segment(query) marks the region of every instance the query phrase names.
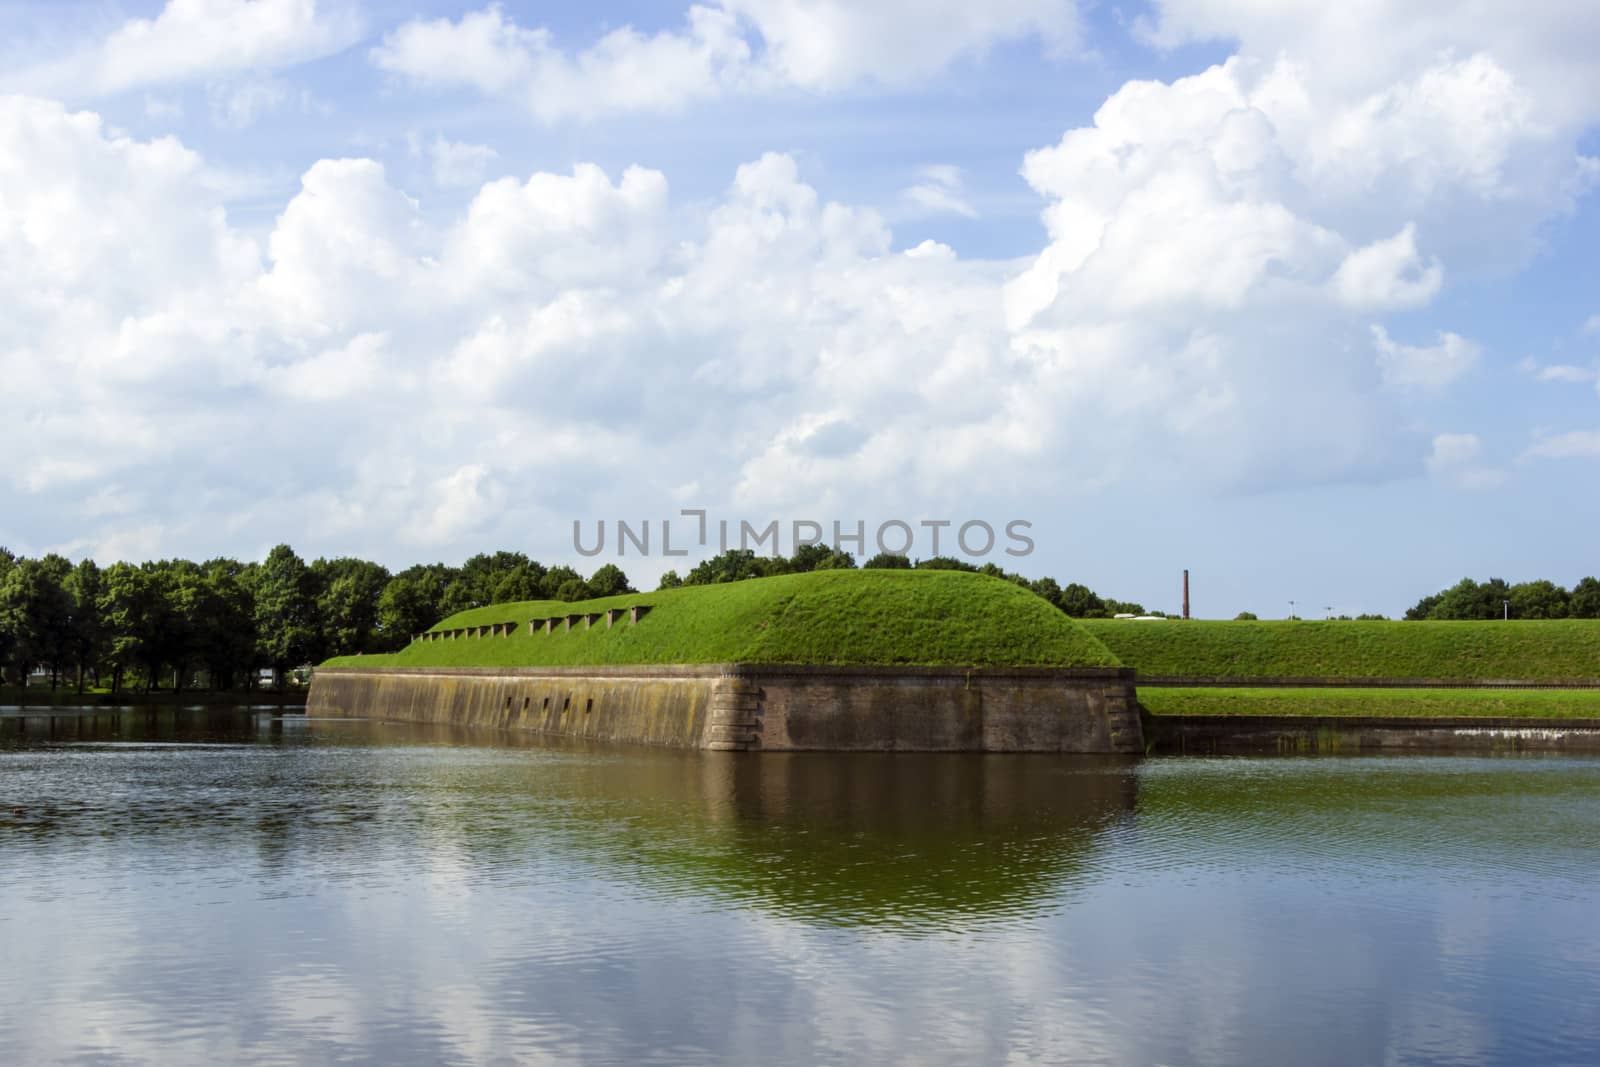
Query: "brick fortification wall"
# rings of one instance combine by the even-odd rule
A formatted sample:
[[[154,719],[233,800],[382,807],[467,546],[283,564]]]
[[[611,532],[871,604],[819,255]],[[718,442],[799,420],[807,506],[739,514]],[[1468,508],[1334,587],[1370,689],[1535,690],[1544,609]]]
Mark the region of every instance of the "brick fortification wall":
[[[307,710],[312,716],[347,716],[532,730],[561,736],[722,750],[915,751],[1039,751],[1089,753],[1142,753],[1143,741],[1131,670],[1118,668],[1057,669],[1035,668],[968,670],[952,668],[711,665],[675,667],[476,669],[390,668],[327,668],[316,671]]]

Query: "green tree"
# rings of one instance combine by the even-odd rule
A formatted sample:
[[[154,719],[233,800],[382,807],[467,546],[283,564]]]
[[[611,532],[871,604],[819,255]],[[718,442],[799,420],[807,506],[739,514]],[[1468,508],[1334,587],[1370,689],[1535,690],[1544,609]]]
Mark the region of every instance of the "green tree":
[[[8,635],[10,661],[22,685],[26,686],[29,673],[36,664],[51,667],[51,686],[55,686],[59,670],[68,653],[72,602],[62,580],[63,567],[70,574],[70,564],[57,555],[40,560],[19,559],[9,568],[0,591],[0,630]]]
[[[1061,589],[1057,605],[1068,615],[1074,618],[1102,618],[1110,615],[1106,601],[1083,584],[1074,582]]]
[[[819,543],[798,546],[795,551],[788,559],[788,570],[793,573],[806,573],[819,570],[842,569],[853,569],[856,565],[854,557],[825,544]]]
[[[563,601],[572,602],[591,599],[595,596],[587,583],[580,578],[572,578],[563,583],[557,591],[556,599]]]
[[[372,652],[378,648],[380,599],[391,578],[387,568],[372,562],[351,558],[327,560],[319,558],[310,565],[309,570],[315,595],[317,636],[313,659],[320,660],[330,656]]]
[[[112,670],[112,693],[121,690],[122,676],[147,660],[147,646],[154,646],[156,621],[155,593],[150,576],[138,567],[125,562],[119,562],[105,569],[101,605],[101,611],[109,636],[106,658]]]
[[[1059,585],[1053,578],[1047,576],[1030,583],[1030,587],[1033,592],[1057,608],[1061,606],[1062,591]]]
[[[884,552],[880,552],[869,559],[862,565],[863,569],[912,569],[912,562],[906,555]]]
[[[638,592],[631,586],[625,573],[616,564],[606,564],[601,567],[589,578],[587,584],[594,597],[601,597]]]
[[[260,658],[273,668],[275,684],[281,686],[285,669],[303,661],[309,654],[316,639],[314,605],[308,568],[288,545],[281,544],[272,549],[261,567],[255,598],[255,617]]]
[[[91,559],[85,559],[74,568],[64,585],[72,602],[70,635],[71,661],[76,671],[78,693],[83,693],[86,672],[96,670],[109,649],[109,636],[102,610],[104,580],[98,565]]]
[[[1569,617],[1576,618],[1593,619],[1600,618],[1600,580],[1588,575],[1576,583],[1569,596],[1568,605]]]
[[[1258,617],[1256,614],[1248,611],[1242,611],[1235,616],[1235,621],[1257,621]]]
[[[657,587],[658,590],[678,588],[684,584],[683,579],[679,576],[675,570],[668,570],[661,577]]]
[[[446,615],[441,606],[449,568],[441,564],[412,566],[394,576],[385,586],[379,598],[378,614],[379,644],[380,649],[396,650],[408,644],[415,635],[429,629]]]
[[[758,557],[752,549],[733,549],[710,558],[693,567],[684,578],[684,585],[703,585],[745,580],[785,572],[788,568],[787,560],[774,560],[768,557]]]
[[[540,599],[555,600],[567,599],[560,595],[561,588],[575,580],[581,583],[582,577],[572,568],[564,565],[560,565],[549,569],[540,580]]]
[[[1509,616],[1518,619],[1556,619],[1568,617],[1569,609],[1569,595],[1566,590],[1550,581],[1543,579],[1515,584],[1509,588]]]
[[[218,558],[202,565],[202,581],[197,609],[200,628],[197,653],[206,669],[213,689],[232,689],[242,681],[248,683],[254,662],[257,640],[254,605],[252,568],[231,559]]]

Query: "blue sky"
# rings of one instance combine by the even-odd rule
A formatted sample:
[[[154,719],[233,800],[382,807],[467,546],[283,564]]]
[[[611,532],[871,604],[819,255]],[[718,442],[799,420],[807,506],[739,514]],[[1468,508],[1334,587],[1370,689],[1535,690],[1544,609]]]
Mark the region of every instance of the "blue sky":
[[[1465,574],[1572,581],[1600,570],[1593,546],[1600,453],[1599,213],[1600,13],[1561,3],[1317,4],[1251,0],[843,4],[806,0],[732,0],[690,5],[175,0],[169,4],[0,3],[0,372],[16,388],[1,435],[0,545],[98,558],[259,554],[281,539],[308,555],[361,554],[396,566],[506,547],[572,563],[572,520],[664,518],[692,506],[734,519],[1029,519],[1039,547],[1017,567],[1171,610],[1188,566],[1201,615],[1285,614],[1289,603],[1392,613]],[[621,560],[646,583],[669,563]]]

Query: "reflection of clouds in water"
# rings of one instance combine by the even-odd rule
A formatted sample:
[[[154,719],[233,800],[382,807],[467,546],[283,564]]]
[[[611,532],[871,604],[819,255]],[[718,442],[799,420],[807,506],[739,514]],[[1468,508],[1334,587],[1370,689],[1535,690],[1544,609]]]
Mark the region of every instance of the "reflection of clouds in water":
[[[1573,881],[1592,831],[1568,844],[1523,823],[1556,809],[1567,832],[1585,830],[1581,812],[1600,765],[1568,761],[1564,778],[1492,761],[1168,761],[1094,775],[1067,761],[875,758],[710,761],[696,754],[554,746],[508,737],[503,747],[441,747],[415,731],[398,743],[345,745],[328,735],[257,753],[29,753],[0,773],[0,800],[48,801],[48,823],[0,828],[6,965],[0,972],[0,1060],[29,1063],[91,1050],[143,1061],[281,1060],[492,1061],[497,1057],[774,1061],[851,1060],[1345,1063],[1393,1058],[1501,1061],[1533,1049],[1582,1061],[1600,1036],[1565,991],[1592,988],[1599,973],[1591,891]],[[1505,818],[1445,841],[1472,796],[1490,796]],[[187,792],[198,773],[206,787],[210,810]]]

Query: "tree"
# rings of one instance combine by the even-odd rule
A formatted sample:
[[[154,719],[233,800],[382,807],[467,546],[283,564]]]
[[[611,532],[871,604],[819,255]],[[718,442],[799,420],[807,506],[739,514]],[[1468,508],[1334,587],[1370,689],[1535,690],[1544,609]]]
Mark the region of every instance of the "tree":
[[[768,557],[758,557],[753,550],[735,549],[721,553],[698,564],[684,577],[684,584],[692,586],[746,580],[785,572],[788,568],[787,560],[774,560]]]
[[[120,562],[105,569],[101,599],[101,613],[110,636],[105,657],[112,669],[112,693],[119,691],[124,672],[146,661],[148,647],[154,644],[155,615],[154,592],[149,573],[128,563]]]
[[[275,684],[281,685],[284,671],[307,657],[315,641],[314,606],[307,567],[288,545],[280,544],[271,551],[262,565],[256,590],[255,607],[258,646],[261,658],[273,667]]]
[[[575,580],[582,581],[581,576],[572,568],[564,565],[560,565],[549,569],[540,580],[540,599],[556,600],[565,599],[560,596],[560,590],[568,583]]]
[[[1519,619],[1556,619],[1568,617],[1569,609],[1569,595],[1566,590],[1550,581],[1543,579],[1515,584],[1509,588],[1509,616]]]
[[[71,662],[76,669],[78,693],[83,693],[85,672],[95,669],[109,648],[109,637],[102,610],[105,583],[100,569],[92,559],[85,559],[74,568],[65,584],[72,602],[70,636]]]
[[[257,645],[252,568],[230,559],[218,558],[203,564],[199,607],[200,628],[197,653],[205,666],[212,688],[231,689],[240,681],[249,682]]]
[[[1031,590],[1037,595],[1059,609],[1061,604],[1062,590],[1055,580],[1047,576],[1030,583]]]
[[[10,659],[23,687],[33,666],[43,664],[52,668],[52,688],[67,651],[72,603],[60,577],[64,561],[59,556],[42,560],[22,559],[9,568],[0,591],[0,631],[7,633]]]
[[[329,656],[371,652],[377,650],[380,599],[391,578],[387,568],[365,560],[346,558],[327,560],[318,558],[309,568],[316,599],[317,640],[313,658],[319,660]]]
[[[1258,617],[1256,614],[1248,611],[1242,611],[1235,616],[1235,621],[1257,621]]]
[[[682,579],[675,570],[668,570],[661,577],[657,587],[658,590],[678,588],[684,584]]]
[[[556,599],[568,602],[573,602],[591,599],[595,596],[585,581],[579,578],[572,578],[563,583],[557,591]]]
[[[1110,615],[1106,602],[1085,585],[1074,582],[1067,585],[1060,591],[1058,605],[1066,614],[1074,618],[1101,618]]]
[[[1576,618],[1593,619],[1600,618],[1600,581],[1589,575],[1576,583],[1569,595],[1568,604],[1569,617]]]
[[[378,602],[378,649],[398,650],[410,642],[414,635],[427,630],[444,617],[442,602],[448,569],[441,564],[413,566],[392,577],[383,589]]]
[[[853,556],[826,544],[818,543],[807,545],[800,545],[788,559],[788,570],[792,573],[807,573],[819,570],[844,569],[854,569],[856,564]]]
[[[907,555],[881,552],[868,559],[863,565],[863,569],[912,569],[912,564]]]
[[[950,556],[936,556],[918,561],[915,565],[916,569],[937,570],[956,570],[968,572],[978,572],[978,567],[968,562]]]
[[[614,564],[604,564],[590,578],[587,583],[593,597],[603,597],[638,592],[630,584],[625,573]]]

